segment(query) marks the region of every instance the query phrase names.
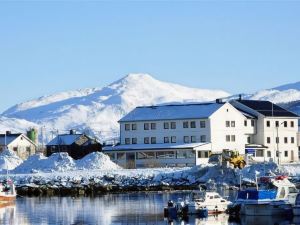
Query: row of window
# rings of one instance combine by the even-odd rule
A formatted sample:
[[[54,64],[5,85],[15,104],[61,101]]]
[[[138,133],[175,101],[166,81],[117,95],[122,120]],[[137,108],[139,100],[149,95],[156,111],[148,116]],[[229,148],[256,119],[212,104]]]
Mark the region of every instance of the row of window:
[[[183,139],[184,143],[196,143],[196,136],[184,136]],[[156,144],[156,137],[144,137],[144,144]],[[170,137],[164,137],[164,143],[176,143],[176,136],[172,136]],[[125,144],[137,144],[137,138],[133,137],[135,138],[125,138]],[[200,142],[206,142],[206,135],[201,135],[200,138]]]
[[[255,123],[255,121],[253,120],[251,120],[251,127],[254,127]],[[248,125],[248,121],[246,120],[244,120],[244,126],[247,127]]]
[[[135,155],[136,159],[171,159],[175,158],[179,159],[190,158],[195,158],[195,152],[191,150],[178,150],[176,151],[169,151],[147,152],[136,152]],[[112,153],[107,153],[108,156],[113,160],[124,160],[127,158],[126,157],[125,153],[116,153],[118,154]]]
[[[280,123],[278,122],[280,121],[275,121],[275,127],[279,127],[282,123],[284,127],[288,127],[288,121],[284,121]],[[266,122],[266,126],[269,127],[271,127],[271,121],[267,120]],[[295,123],[294,125],[294,121],[290,121],[290,127],[294,127]]]
[[[254,155],[252,156],[257,157],[264,157],[264,150],[259,149],[257,150],[256,150]],[[289,157],[289,151],[285,150],[283,153],[284,153],[284,157]],[[271,151],[266,151],[267,155],[266,153],[266,157],[269,157],[270,159],[271,155]],[[278,157],[278,152],[276,152],[276,157]]]
[[[226,135],[226,142],[235,142],[236,140],[236,139],[235,135]]]
[[[295,143],[295,138],[293,137],[290,138],[290,143],[293,144]],[[288,142],[288,137],[284,137],[284,139],[283,140],[286,145]],[[270,144],[271,142],[271,137],[267,137],[267,143]],[[280,141],[279,137],[276,137],[275,139],[277,144],[278,142],[279,144],[279,139]]]
[[[184,121],[183,124],[183,128],[196,128],[197,126],[197,125],[196,121]],[[176,122],[164,122],[163,127],[164,125],[164,129],[176,129]],[[144,123],[144,130],[156,130],[156,123]],[[137,124],[135,123],[133,124],[125,124],[125,129],[126,131],[133,130],[137,130]],[[200,128],[205,128],[206,126],[206,122],[204,121],[200,121]]]

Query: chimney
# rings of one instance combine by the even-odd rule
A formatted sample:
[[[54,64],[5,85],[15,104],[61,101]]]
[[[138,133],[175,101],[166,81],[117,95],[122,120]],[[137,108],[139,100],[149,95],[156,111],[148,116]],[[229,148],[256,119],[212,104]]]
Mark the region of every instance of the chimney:
[[[70,130],[70,135],[72,135],[76,134],[76,131],[73,129]]]
[[[6,131],[6,135],[11,135],[11,131]]]

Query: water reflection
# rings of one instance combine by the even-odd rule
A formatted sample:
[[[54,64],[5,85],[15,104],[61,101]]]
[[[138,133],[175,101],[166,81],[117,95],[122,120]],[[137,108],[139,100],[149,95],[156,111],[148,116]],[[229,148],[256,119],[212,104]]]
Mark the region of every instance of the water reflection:
[[[261,224],[265,225],[270,224],[300,224],[300,218],[295,218],[291,221],[283,218],[269,217],[252,217],[230,218],[225,213],[217,216],[213,216],[203,219],[194,217],[190,217],[184,220],[180,219],[169,221],[163,217],[163,208],[169,199],[185,198],[189,193],[180,193],[142,193],[120,194],[106,195],[93,198],[77,198],[65,197],[61,198],[57,197],[51,198],[18,198],[15,205],[0,206],[0,224],[24,225],[29,224],[38,225],[67,224],[82,225],[86,224],[115,225],[133,225],[137,224],[146,225],[152,225],[156,224],[161,225],[215,225],[229,225],[248,224],[250,225]]]

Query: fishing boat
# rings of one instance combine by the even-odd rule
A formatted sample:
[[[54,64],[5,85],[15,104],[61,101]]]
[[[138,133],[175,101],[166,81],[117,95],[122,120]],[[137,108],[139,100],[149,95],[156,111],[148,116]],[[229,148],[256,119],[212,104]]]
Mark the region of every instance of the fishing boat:
[[[10,179],[6,179],[6,181],[2,183],[0,183],[0,203],[14,202],[16,198],[16,195],[15,186],[12,180]]]
[[[174,215],[176,210],[176,214],[183,215],[183,216],[188,215],[197,215],[203,217],[205,217],[209,215],[214,214],[224,213],[227,209],[228,205],[232,203],[231,202],[222,197],[220,194],[214,191],[205,191],[200,189],[200,190],[192,192],[190,198],[185,200],[179,199],[176,203],[168,204],[168,205],[172,207],[172,210],[169,206],[169,209],[170,214]]]
[[[227,211],[231,214],[249,215],[262,216],[283,215],[292,214],[292,207],[295,203],[296,196],[298,192],[294,184],[290,182],[286,176],[276,176],[274,177],[260,177],[260,183],[256,182],[256,188],[249,188],[245,190],[240,190],[236,200],[233,204],[229,205],[229,210]]]

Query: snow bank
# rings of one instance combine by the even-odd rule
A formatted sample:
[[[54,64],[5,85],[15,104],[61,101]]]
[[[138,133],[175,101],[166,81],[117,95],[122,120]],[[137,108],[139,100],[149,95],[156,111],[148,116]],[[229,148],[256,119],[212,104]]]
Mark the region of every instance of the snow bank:
[[[119,166],[110,160],[109,156],[106,155],[100,152],[95,152],[88,154],[88,155],[81,159],[76,162],[77,169],[82,169],[80,170],[87,169],[100,169],[109,170],[122,169]]]
[[[49,157],[48,158],[40,154],[32,155],[12,172],[16,173],[29,173],[41,171],[43,172],[47,172],[62,171],[60,172],[71,170],[76,168],[74,160],[66,153],[62,153],[55,153],[53,154]]]
[[[13,151],[7,150],[5,150],[0,153],[0,170],[11,170],[15,168],[23,162],[23,160],[18,157]]]
[[[77,170],[85,170],[96,169],[109,170],[120,169],[120,167],[111,161],[109,157],[99,152],[95,152],[90,154],[79,160],[75,160],[69,156],[65,151],[61,153],[55,153],[48,157],[43,156],[42,154],[38,154],[31,156],[19,166],[13,170],[13,173],[20,173],[22,174],[40,172],[61,172]]]

